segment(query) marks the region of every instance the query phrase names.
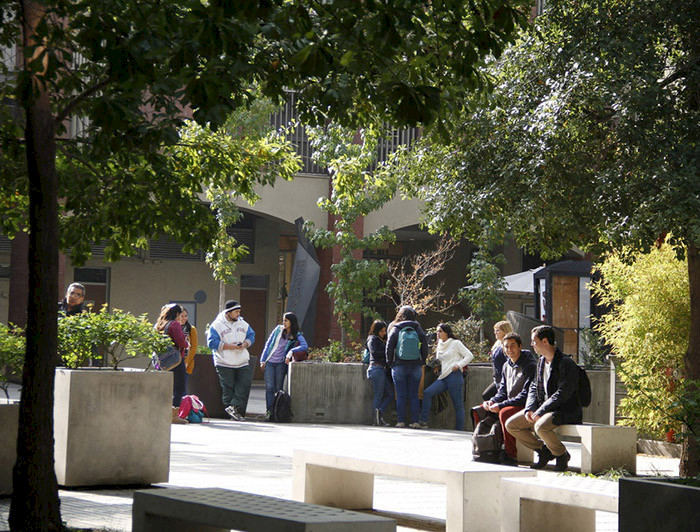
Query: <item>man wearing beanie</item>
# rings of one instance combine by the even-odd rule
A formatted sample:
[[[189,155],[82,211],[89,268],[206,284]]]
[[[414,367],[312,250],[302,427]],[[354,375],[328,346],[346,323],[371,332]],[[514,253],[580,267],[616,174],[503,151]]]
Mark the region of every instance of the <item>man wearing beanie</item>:
[[[212,351],[215,366],[223,392],[222,399],[226,411],[234,421],[244,421],[253,374],[252,369],[249,364],[250,355],[247,349],[254,343],[255,333],[248,323],[241,318],[241,305],[236,300],[229,300],[210,326],[207,335],[207,345]]]

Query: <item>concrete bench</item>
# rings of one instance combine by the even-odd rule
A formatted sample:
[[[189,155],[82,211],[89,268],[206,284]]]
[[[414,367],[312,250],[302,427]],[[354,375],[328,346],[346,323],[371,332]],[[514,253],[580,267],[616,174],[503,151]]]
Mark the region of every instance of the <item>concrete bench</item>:
[[[587,532],[594,531],[596,526],[595,510],[618,513],[619,490],[617,482],[574,476],[567,477],[545,473],[534,478],[503,478],[502,486],[504,509],[500,528],[502,532],[538,532],[550,530],[565,530],[569,532]]]
[[[303,503],[266,496],[215,488],[200,489],[190,488],[143,489],[134,492],[132,512],[132,532],[227,532],[232,529],[246,531],[287,532],[298,531],[357,532],[369,531],[388,532],[396,530],[396,521],[388,518]]]
[[[635,427],[615,426],[586,423],[573,425],[562,425],[556,428],[556,432],[561,436],[581,439],[581,473],[599,473],[611,469],[623,468],[632,474],[636,474],[637,433]],[[518,442],[518,461],[533,461],[534,452]]]
[[[536,473],[531,470],[470,461],[465,444],[464,465],[454,467],[411,463],[407,460],[427,461],[427,457],[405,457],[403,462],[393,457],[384,458],[368,451],[363,455],[342,456],[305,450],[293,450],[293,483],[292,498],[298,501],[350,509],[373,509],[374,477],[378,475],[446,485],[446,532],[481,531],[491,532],[500,526],[501,512],[501,502],[500,481],[502,477],[533,477]]]

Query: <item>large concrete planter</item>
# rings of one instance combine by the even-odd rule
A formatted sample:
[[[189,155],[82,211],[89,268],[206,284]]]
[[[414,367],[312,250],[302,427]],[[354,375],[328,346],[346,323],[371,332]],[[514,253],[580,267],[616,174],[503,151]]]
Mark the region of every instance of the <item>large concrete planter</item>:
[[[621,478],[619,482],[619,531],[652,532],[673,532],[697,530],[700,519],[700,488],[671,482],[668,477],[650,477],[646,478]]]
[[[19,414],[19,404],[0,404],[0,449],[3,449],[0,453],[0,496],[10,495],[13,491],[12,472],[13,467],[16,460],[16,454]]]
[[[172,374],[167,372],[119,371],[97,369],[57,369],[55,376],[54,429],[55,447],[55,469],[59,485],[71,487],[101,485],[144,485],[168,481],[169,475],[170,442],[172,391]]]

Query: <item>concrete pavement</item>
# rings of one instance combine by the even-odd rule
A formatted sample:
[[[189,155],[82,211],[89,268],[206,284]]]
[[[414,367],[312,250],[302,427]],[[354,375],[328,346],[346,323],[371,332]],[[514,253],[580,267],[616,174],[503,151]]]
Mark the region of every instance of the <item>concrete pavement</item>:
[[[407,456],[420,463],[460,463],[471,459],[470,433],[450,431],[417,430],[360,426],[307,424],[274,424],[254,420],[252,415],[246,423],[215,419],[200,425],[172,425],[170,480],[160,486],[195,487],[219,487],[291,499],[292,487],[291,455],[295,448],[345,452],[355,449],[376,449],[378,455]],[[60,490],[62,517],[69,526],[86,528],[91,527],[122,532],[131,531],[131,504],[133,489]],[[375,508],[386,511],[422,515],[439,522],[445,518],[445,487],[439,485],[381,477],[375,481]],[[678,459],[638,455],[638,474],[678,474]],[[253,389],[248,414],[264,413],[264,388],[257,384]],[[598,530],[617,531],[617,515],[598,512]],[[8,530],[9,499],[0,499],[0,530]],[[571,466],[580,466],[580,444],[566,443],[572,454]]]

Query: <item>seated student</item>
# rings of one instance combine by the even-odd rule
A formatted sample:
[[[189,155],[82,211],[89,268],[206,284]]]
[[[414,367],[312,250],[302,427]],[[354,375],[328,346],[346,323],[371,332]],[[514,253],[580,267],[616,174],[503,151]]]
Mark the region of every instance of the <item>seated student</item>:
[[[579,372],[576,363],[569,357],[564,355],[555,344],[555,337],[553,328],[549,326],[537,326],[532,331],[532,345],[536,353],[542,356],[538,362],[537,371],[529,389],[525,409],[511,417],[506,423],[506,430],[527,447],[537,452],[539,460],[530,467],[534,469],[543,469],[549,461],[556,458],[555,471],[566,471],[570,455],[554,430],[558,425],[582,423],[582,408],[578,395],[578,386]]]
[[[531,383],[536,373],[537,363],[535,356],[528,350],[523,350],[520,335],[510,332],[503,337],[503,345],[507,360],[503,367],[502,377],[496,395],[489,400],[483,402],[480,409],[497,414],[502,427],[505,445],[505,455],[501,462],[507,465],[517,465],[517,457],[516,440],[506,429],[506,421],[512,416],[524,408]],[[481,417],[481,412],[476,413]]]

